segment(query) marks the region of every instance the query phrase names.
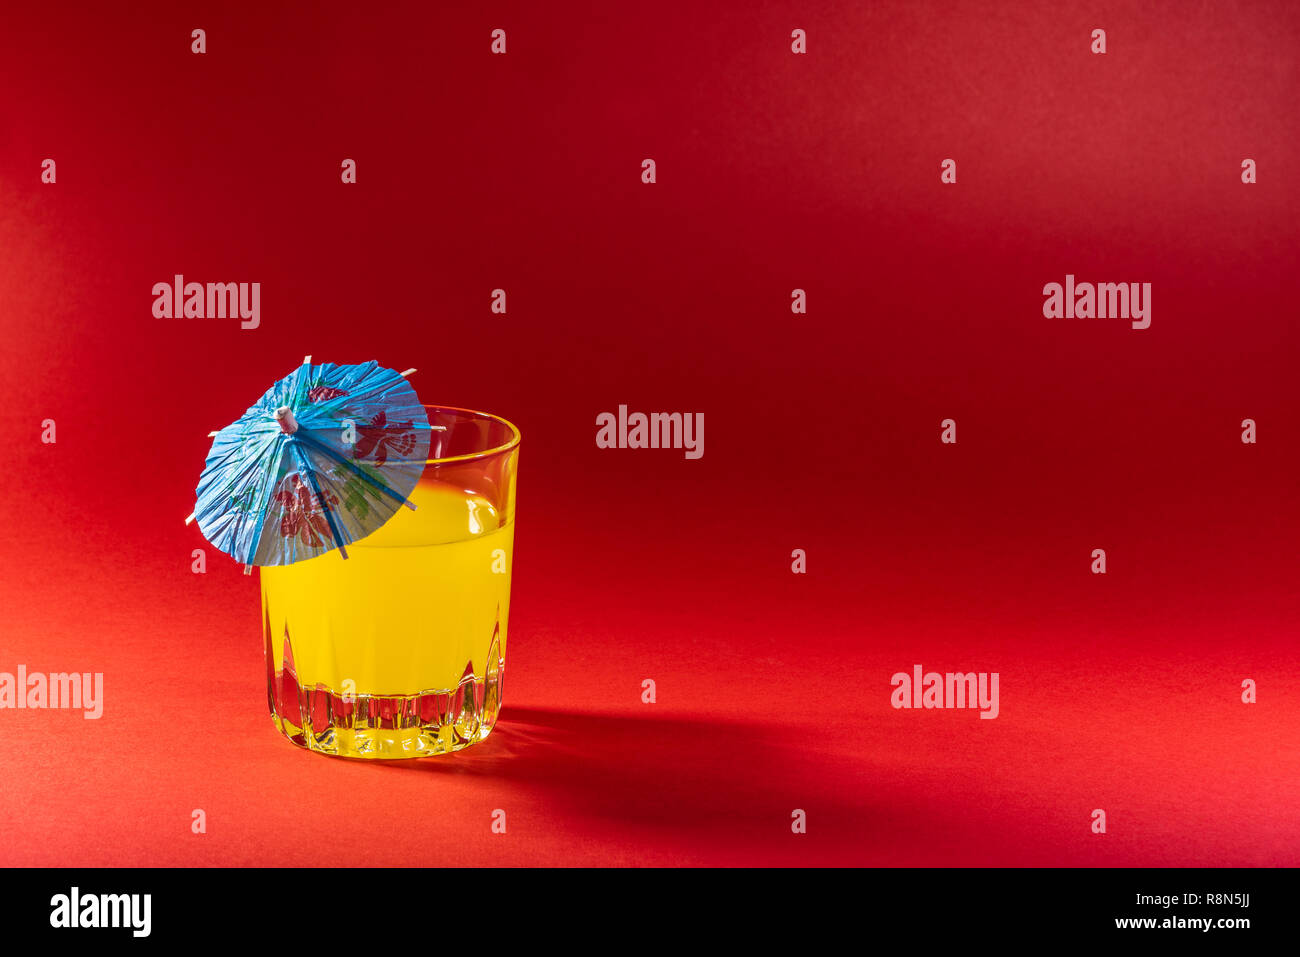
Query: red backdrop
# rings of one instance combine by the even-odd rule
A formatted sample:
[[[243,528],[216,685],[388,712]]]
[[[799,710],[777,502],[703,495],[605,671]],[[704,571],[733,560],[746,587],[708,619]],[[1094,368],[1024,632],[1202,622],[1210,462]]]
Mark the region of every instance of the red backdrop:
[[[1297,75],[1300,8],[1290,3],[717,3],[302,6],[13,7],[0,31],[0,365],[6,461],[0,469],[0,670],[104,672],[105,714],[0,710],[0,864],[170,864],[760,863],[1190,865],[1295,864],[1300,856],[1300,693],[1296,359]],[[517,546],[504,716],[490,740],[460,755],[388,767],[299,752],[274,732],[266,711],[256,578],[211,548],[205,576],[190,572],[198,531],[184,526],[209,439],[304,356],[416,368],[423,400],[499,412],[522,427]],[[1000,716],[892,709],[890,676],[914,666],[1000,673]],[[595,448],[595,415],[618,407],[706,413],[705,455]],[[1153,324],[1043,318],[1041,287],[1070,272],[1082,280],[1151,282]],[[153,317],[151,287],[179,272],[194,280],[262,283],[262,325]],[[1108,574],[1090,574],[1092,549],[1107,549]],[[507,315],[488,311],[492,289],[507,290]],[[792,289],[807,289],[808,314],[791,314]],[[489,53],[492,29],[507,30],[506,55]],[[190,53],[192,28],[207,30],[207,54]],[[1242,159],[1258,161],[1258,184],[1240,182]],[[957,420],[958,444],[939,443],[945,417]],[[942,159],[958,161],[958,183],[940,183]],[[807,575],[791,574],[792,549],[807,550]],[[1258,445],[1239,441],[1246,417],[1258,421]],[[357,160],[357,184],[340,183],[342,159]],[[792,809],[807,811],[807,835],[790,832]],[[1092,29],[1107,30],[1107,53],[1090,53]],[[1242,680],[1258,682],[1258,704],[1240,702]],[[808,54],[790,52],[794,28],[807,30]],[[57,183],[41,183],[42,159],[57,160]],[[1094,808],[1108,812],[1107,834],[1090,832]],[[40,442],[42,420],[57,421],[57,444]],[[206,810],[208,833],[191,834],[193,809]],[[640,702],[644,678],[657,681],[657,704]],[[644,158],[657,161],[657,183],[640,182]],[[496,808],[507,810],[507,834],[489,830]]]

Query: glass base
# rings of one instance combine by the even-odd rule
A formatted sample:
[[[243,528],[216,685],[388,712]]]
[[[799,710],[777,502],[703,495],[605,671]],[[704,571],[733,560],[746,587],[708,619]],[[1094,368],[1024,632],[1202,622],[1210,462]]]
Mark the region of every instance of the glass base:
[[[310,688],[301,686],[292,666],[292,651],[286,648],[283,671],[275,671],[268,654],[268,697],[273,723],[291,742],[306,749],[332,755],[366,759],[407,759],[445,754],[460,750],[488,737],[500,712],[504,662],[494,635],[485,675],[477,677],[470,662],[457,688],[428,690],[409,695],[346,694],[319,684]]]

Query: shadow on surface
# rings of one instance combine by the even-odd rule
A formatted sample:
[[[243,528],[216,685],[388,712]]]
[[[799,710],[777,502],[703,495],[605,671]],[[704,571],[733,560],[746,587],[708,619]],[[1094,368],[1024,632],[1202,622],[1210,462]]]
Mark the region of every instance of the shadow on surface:
[[[670,831],[692,846],[751,846],[758,838],[770,856],[774,843],[800,851],[789,843],[793,809],[805,809],[826,836],[828,820],[861,821],[861,810],[841,803],[835,795],[847,782],[835,778],[848,770],[811,750],[794,732],[757,724],[574,712],[507,706],[489,739],[452,756],[382,763],[385,769],[434,775],[482,776],[518,786],[586,817],[616,821],[620,827]],[[823,844],[812,829],[799,843]]]

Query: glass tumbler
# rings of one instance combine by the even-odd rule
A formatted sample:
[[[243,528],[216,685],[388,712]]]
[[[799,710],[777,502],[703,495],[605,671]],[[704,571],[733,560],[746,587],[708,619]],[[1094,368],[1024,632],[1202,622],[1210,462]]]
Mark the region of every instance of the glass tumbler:
[[[430,458],[410,499],[417,510],[401,509],[374,533],[349,545],[346,561],[336,550],[303,562],[260,568],[269,707],[274,724],[295,744],[322,753],[359,758],[408,758],[449,753],[483,740],[493,729],[501,707],[509,609],[519,432],[510,422],[486,413],[426,405],[431,428]]]

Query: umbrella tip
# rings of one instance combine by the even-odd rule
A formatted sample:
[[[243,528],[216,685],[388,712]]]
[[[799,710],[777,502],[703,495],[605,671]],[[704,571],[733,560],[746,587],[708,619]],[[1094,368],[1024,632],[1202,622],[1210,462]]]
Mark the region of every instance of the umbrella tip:
[[[298,425],[291,409],[289,406],[280,406],[275,411],[275,417],[283,432],[287,434],[292,434],[297,431]]]

